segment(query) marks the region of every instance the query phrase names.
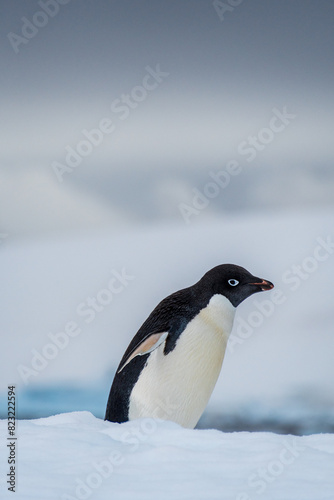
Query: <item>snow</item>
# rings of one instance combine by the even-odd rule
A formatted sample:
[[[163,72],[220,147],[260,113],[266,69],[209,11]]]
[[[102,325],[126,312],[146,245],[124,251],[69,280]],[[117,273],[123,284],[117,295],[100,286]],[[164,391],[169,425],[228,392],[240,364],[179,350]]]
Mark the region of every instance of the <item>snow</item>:
[[[73,412],[30,421],[19,421],[17,436],[18,463],[16,473],[16,500],[48,500],[99,499],[132,500],[169,499],[173,497],[179,499],[203,500],[208,499],[249,500],[261,497],[267,500],[329,500],[333,498],[334,484],[334,435],[326,434],[298,437],[289,435],[281,436],[271,433],[225,433],[215,430],[187,430],[174,423],[151,419],[142,419],[122,424],[111,423],[98,419],[88,412]],[[6,487],[6,448],[1,446],[1,477],[0,482],[1,498],[12,498]],[[3,443],[6,436],[7,421],[0,421],[1,439]]]

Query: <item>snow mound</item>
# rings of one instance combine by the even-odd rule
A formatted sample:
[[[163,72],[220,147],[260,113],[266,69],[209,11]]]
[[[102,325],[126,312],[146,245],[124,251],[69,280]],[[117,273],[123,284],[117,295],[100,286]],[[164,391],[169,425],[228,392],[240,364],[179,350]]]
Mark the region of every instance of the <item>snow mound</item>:
[[[73,412],[35,420],[18,421],[17,438],[16,489],[15,500],[57,499],[68,500],[93,498],[97,500],[102,499],[160,500],[172,498],[198,500],[211,499],[250,500],[262,495],[266,500],[286,498],[300,500],[328,500],[333,498],[334,484],[334,435],[326,434],[299,437],[264,433],[224,433],[214,430],[187,430],[171,422],[147,418],[121,424],[110,423],[96,418],[89,412]],[[1,479],[0,484],[1,498],[12,498],[6,483],[8,447],[1,447]],[[2,443],[7,439],[7,423],[4,419],[0,424]]]

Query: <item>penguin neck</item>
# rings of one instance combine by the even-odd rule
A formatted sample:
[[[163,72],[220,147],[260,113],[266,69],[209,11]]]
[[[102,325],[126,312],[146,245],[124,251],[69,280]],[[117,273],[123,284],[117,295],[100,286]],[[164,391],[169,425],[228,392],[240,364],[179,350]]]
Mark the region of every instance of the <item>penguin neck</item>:
[[[203,321],[215,331],[216,331],[218,335],[222,336],[226,344],[232,330],[235,314],[236,309],[230,301],[224,296],[219,294],[214,294],[211,298],[207,306],[200,311],[199,315]]]

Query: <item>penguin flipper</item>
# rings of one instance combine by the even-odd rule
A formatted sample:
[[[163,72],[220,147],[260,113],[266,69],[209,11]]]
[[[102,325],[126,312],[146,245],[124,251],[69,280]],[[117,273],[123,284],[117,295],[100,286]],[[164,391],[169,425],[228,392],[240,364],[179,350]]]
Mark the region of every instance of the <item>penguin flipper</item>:
[[[160,346],[166,339],[168,335],[168,332],[164,332],[158,333],[151,334],[147,336],[139,343],[117,371],[118,375],[123,369],[134,357],[139,356],[145,355],[150,353]]]

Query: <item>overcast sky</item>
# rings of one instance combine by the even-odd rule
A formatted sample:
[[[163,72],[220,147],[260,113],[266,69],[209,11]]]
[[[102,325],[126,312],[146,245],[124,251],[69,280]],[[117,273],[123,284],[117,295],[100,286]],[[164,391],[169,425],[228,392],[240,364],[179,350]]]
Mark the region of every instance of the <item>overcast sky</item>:
[[[63,4],[18,0],[14,2],[2,2],[1,23],[1,146],[0,231],[17,236],[74,227],[141,220],[153,217],[176,217],[178,204],[191,199],[193,187],[201,188],[208,180],[208,172],[224,169],[229,160],[237,160],[244,171],[214,203],[215,210],[252,207],[258,203],[278,205],[292,202],[296,198],[308,203],[329,203],[333,193],[333,103],[334,5],[332,1],[282,0],[276,1],[244,0],[218,12],[212,1],[181,0],[155,1],[71,1]],[[52,166],[57,162],[67,166],[66,153],[86,139],[82,131],[90,131],[100,125],[102,119],[109,119],[113,132],[104,133],[102,143],[93,147],[72,172],[65,173],[60,183]],[[260,131],[271,126],[275,111],[284,114],[288,116],[279,132],[275,129],[271,136]],[[245,153],[250,138],[261,134],[254,158]],[[119,106],[128,94],[131,98],[121,114]]]

